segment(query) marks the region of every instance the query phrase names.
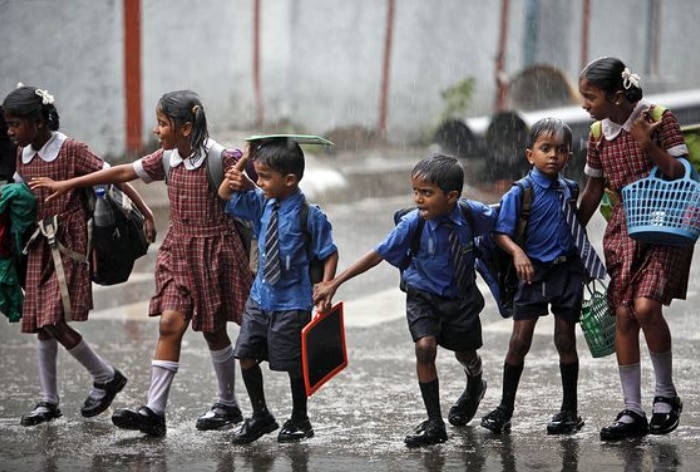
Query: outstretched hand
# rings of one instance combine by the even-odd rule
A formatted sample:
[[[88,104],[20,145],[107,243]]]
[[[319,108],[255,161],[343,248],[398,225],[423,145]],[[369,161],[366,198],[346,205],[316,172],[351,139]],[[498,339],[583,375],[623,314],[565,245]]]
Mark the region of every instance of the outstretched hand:
[[[28,182],[30,189],[34,190],[38,188],[47,188],[51,192],[44,201],[49,202],[68,192],[72,187],[64,181],[54,181],[53,179],[46,177],[37,177]]]
[[[335,293],[336,289],[334,286],[333,281],[326,281],[315,284],[313,288],[313,301],[317,311],[322,313],[328,311],[332,306],[332,298]]]

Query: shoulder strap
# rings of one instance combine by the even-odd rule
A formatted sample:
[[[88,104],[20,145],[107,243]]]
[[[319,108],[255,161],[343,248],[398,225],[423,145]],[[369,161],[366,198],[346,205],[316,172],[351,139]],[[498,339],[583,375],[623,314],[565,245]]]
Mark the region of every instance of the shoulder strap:
[[[655,122],[659,121],[662,117],[663,114],[666,110],[666,108],[662,106],[658,105],[654,105],[652,109],[651,110],[651,116],[653,121]]]
[[[213,141],[213,145],[209,149],[207,153],[206,162],[208,181],[212,188],[216,191],[223,180],[223,162],[222,155],[225,147]],[[171,150],[164,150],[162,158],[162,163],[165,175],[165,182],[167,185],[171,169],[170,162]]]
[[[598,120],[598,121],[593,122],[590,127],[590,131],[595,141],[599,140],[602,134],[602,122]]]
[[[208,179],[212,189],[216,192],[223,180],[223,160],[222,155],[225,147],[211,140],[209,140],[213,143],[207,153],[207,159],[206,163],[207,169]]]
[[[524,244],[526,231],[532,205],[533,197],[534,195],[532,183],[528,177],[525,177],[513,183],[520,188],[521,200],[520,209],[514,235],[514,241],[519,245]]]
[[[300,226],[305,243],[305,244],[309,250],[312,242],[312,237],[310,232],[308,229],[308,223],[309,205],[305,198],[302,197],[302,201],[299,212],[299,218]]]
[[[466,200],[460,199],[458,203],[466,220],[469,225],[470,229],[472,232],[472,238],[474,235],[474,228],[475,224],[474,221],[474,217],[471,208]]]
[[[419,216],[418,219],[418,225],[415,231],[412,236],[410,250],[412,256],[418,253],[420,246],[420,242],[423,230],[425,224],[425,220]]]

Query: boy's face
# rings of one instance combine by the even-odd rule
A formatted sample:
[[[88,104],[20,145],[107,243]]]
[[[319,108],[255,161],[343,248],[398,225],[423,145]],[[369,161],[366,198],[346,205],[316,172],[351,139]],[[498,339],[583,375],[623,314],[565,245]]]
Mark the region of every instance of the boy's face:
[[[268,199],[273,198],[283,199],[293,193],[297,182],[297,177],[293,174],[289,174],[285,175],[265,165],[253,160],[254,167],[258,177],[256,182]]]
[[[526,150],[526,155],[529,162],[532,165],[545,175],[551,178],[556,178],[561,170],[565,167],[568,162],[570,155],[570,149],[563,136],[556,136],[552,134],[542,133],[536,140],[532,148]]]
[[[424,219],[433,219],[449,213],[454,207],[459,197],[459,192],[455,191],[445,192],[435,184],[427,182],[420,175],[412,176],[413,197],[414,202],[418,208],[420,216]]]

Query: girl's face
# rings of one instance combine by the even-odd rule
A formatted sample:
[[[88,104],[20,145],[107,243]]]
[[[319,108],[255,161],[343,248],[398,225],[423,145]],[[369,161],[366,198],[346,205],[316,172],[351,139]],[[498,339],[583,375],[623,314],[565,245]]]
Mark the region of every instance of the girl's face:
[[[253,161],[254,167],[258,177],[256,182],[268,199],[273,198],[283,199],[292,193],[297,179],[294,174],[290,174],[284,175],[278,171],[274,170],[268,166],[255,161]]]
[[[412,176],[413,198],[415,204],[418,208],[420,216],[424,219],[433,219],[449,213],[454,207],[459,197],[459,193],[456,191],[445,192],[435,184],[428,182],[419,175]]]
[[[188,124],[178,128],[172,119],[168,116],[158,107],[156,110],[156,124],[153,131],[157,138],[161,147],[166,150],[171,150],[177,148],[182,157],[187,157],[191,152],[191,148],[188,149],[189,145],[189,133],[191,126],[187,126]]]
[[[615,111],[615,105],[620,103],[620,97],[615,98],[608,95],[601,89],[593,85],[585,78],[581,78],[579,82],[579,91],[583,99],[582,108],[587,111],[594,120],[600,120],[611,117]]]
[[[36,149],[40,149],[49,137],[43,140],[43,135],[40,131],[45,128],[42,120],[38,119],[37,120],[17,117],[13,115],[9,112],[5,111],[4,116],[7,126],[7,135],[18,147],[25,147],[31,144]]]
[[[532,148],[526,150],[526,156],[531,165],[532,165],[545,175],[551,178],[556,178],[561,170],[566,166],[570,156],[570,151],[569,147],[563,138],[550,133],[543,133],[538,136]]]

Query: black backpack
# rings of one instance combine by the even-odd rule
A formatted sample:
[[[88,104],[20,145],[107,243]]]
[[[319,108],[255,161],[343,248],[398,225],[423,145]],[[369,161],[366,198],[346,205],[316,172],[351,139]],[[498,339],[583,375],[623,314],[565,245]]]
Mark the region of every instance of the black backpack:
[[[108,226],[98,226],[93,219],[91,244],[92,248],[90,264],[92,281],[98,284],[107,286],[125,282],[129,278],[136,260],[146,254],[149,246],[144,229],[144,216],[128,197],[115,185],[106,185],[104,199],[114,216],[114,222]],[[97,203],[94,188],[88,188],[88,198],[90,202],[90,206],[93,210]]]

